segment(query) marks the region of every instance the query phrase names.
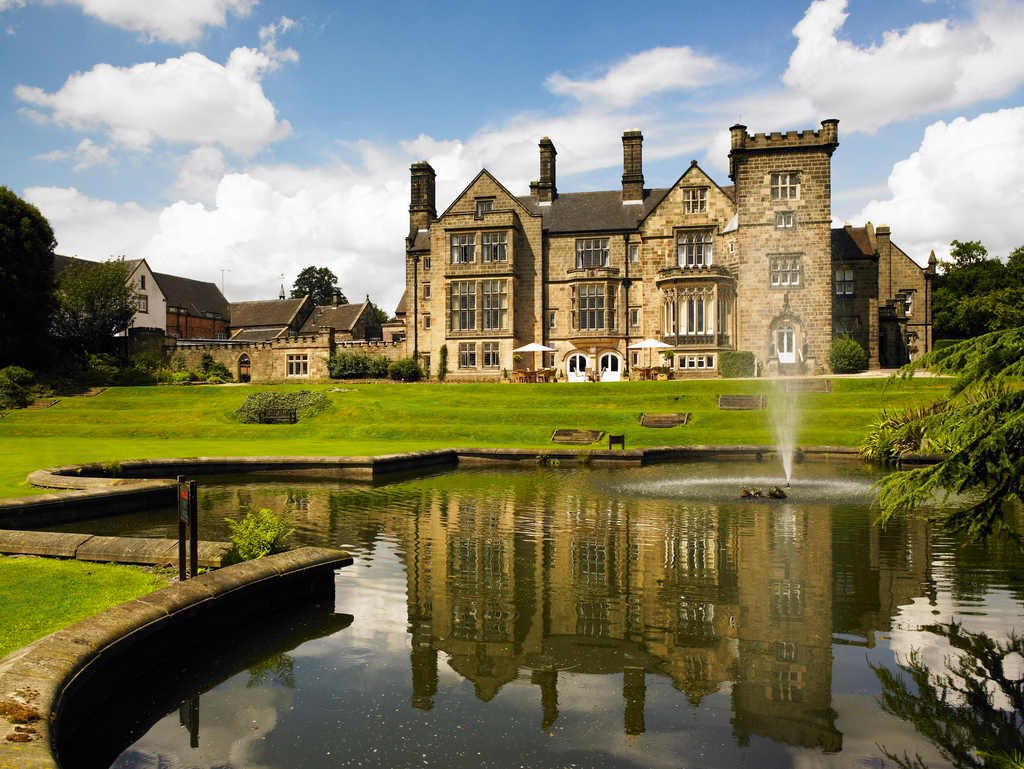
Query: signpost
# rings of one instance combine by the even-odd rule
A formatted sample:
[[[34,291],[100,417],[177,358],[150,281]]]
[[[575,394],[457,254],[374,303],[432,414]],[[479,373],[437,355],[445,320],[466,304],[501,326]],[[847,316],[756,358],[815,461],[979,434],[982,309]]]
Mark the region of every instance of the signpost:
[[[184,476],[178,476],[178,536],[179,580],[184,581],[190,577],[195,577],[198,572],[198,525],[197,502],[197,481],[185,481]],[[189,539],[188,560],[186,556],[186,535]],[[187,568],[187,560],[190,561],[190,568]]]

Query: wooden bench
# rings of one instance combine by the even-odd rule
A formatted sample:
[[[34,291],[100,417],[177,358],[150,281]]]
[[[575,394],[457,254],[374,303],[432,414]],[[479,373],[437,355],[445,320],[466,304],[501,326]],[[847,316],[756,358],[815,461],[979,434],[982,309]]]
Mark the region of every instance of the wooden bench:
[[[260,424],[292,424],[297,423],[297,414],[295,409],[267,409],[258,412],[258,420]]]
[[[578,445],[585,445],[593,443],[601,439],[604,435],[604,431],[575,429],[556,429],[552,434],[551,441],[555,443]]]
[[[784,381],[784,392],[789,393],[829,393],[832,391],[830,379],[798,379]]]
[[[617,445],[623,450],[625,450],[625,438],[624,434],[614,435],[616,434],[608,434],[608,449],[611,450]]]

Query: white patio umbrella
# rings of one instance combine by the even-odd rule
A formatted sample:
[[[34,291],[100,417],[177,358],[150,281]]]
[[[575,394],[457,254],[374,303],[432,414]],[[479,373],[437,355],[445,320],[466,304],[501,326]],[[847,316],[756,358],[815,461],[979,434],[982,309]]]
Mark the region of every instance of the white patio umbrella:
[[[554,352],[555,349],[536,342],[532,342],[513,350],[514,353],[524,353],[547,352]]]
[[[651,338],[647,338],[628,346],[628,349],[645,349],[649,350],[654,349],[664,349],[671,348],[671,345],[665,343],[659,340]],[[648,363],[650,365],[650,354],[649,352]]]

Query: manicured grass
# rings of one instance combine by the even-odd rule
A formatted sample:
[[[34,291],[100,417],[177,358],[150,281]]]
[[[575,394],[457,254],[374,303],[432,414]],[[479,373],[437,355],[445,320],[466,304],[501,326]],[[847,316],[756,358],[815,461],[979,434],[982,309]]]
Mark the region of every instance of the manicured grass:
[[[38,558],[16,558],[0,556],[0,658],[28,643],[97,612],[166,586],[168,580],[158,575],[128,566],[94,564],[77,561],[66,561]]]
[[[328,412],[294,425],[244,425],[231,416],[249,392],[261,389],[301,389],[299,385],[112,388],[95,397],[69,397],[48,409],[13,411],[0,421],[0,498],[38,493],[23,480],[30,471],[54,465],[138,458],[249,455],[366,455],[444,447],[552,447],[549,436],[555,428],[587,428],[625,434],[627,447],[694,444],[774,444],[771,411],[721,411],[716,407],[719,393],[768,394],[769,404],[778,402],[773,383],[763,380],[714,380],[590,384],[447,384],[347,383],[305,386],[327,392],[333,406]],[[856,446],[881,410],[928,402],[948,393],[949,380],[919,378],[902,383],[881,379],[834,379],[832,393],[798,395],[798,444]],[[652,430],[639,425],[641,412],[691,412],[688,426]]]

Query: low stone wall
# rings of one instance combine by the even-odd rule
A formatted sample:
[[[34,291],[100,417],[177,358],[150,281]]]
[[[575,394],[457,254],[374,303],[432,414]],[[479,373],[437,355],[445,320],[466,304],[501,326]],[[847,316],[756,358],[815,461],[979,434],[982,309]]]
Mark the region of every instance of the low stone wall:
[[[320,598],[333,606],[334,571],[353,562],[344,551],[307,547],[211,572],[125,603],[36,641],[0,661],[0,766],[4,769],[52,769],[59,764],[59,746],[70,743],[77,727],[95,730],[97,705],[118,697],[118,688],[109,686],[110,674],[136,681],[145,681],[154,667],[166,666],[167,638],[187,627],[189,638],[203,638],[205,623],[216,623],[219,635],[241,626],[241,618],[268,617],[287,606]]]
[[[34,555],[96,562],[162,566],[178,564],[178,539],[105,536],[64,532],[50,532],[7,530],[0,530],[0,554]],[[229,542],[199,541],[197,545],[198,555],[198,566],[202,568],[219,568],[231,546]]]

